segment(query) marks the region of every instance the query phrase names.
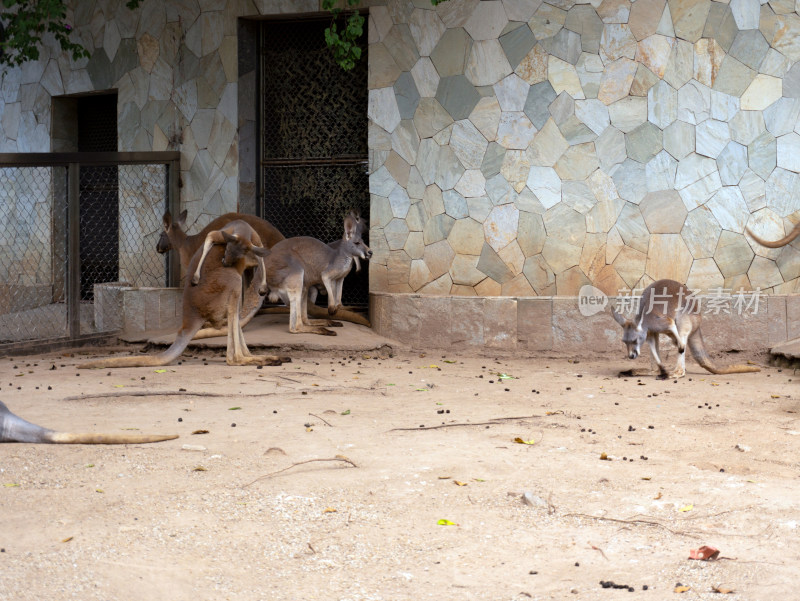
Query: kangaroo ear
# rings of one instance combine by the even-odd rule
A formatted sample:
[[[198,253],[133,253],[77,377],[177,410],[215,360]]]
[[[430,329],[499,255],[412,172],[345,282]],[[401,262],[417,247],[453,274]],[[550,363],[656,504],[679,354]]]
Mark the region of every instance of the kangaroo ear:
[[[611,306],[610,309],[612,315],[614,319],[620,326],[624,327],[626,323],[627,320]]]
[[[345,239],[349,240],[355,235],[356,227],[356,222],[352,216],[353,215],[349,215],[344,219]]]
[[[226,243],[237,242],[239,241],[239,237],[235,234],[230,234],[227,232],[223,230],[219,230],[223,238]]]
[[[163,216],[163,224],[165,228],[165,229],[169,229],[171,227],[172,221],[172,217],[170,212],[166,211]]]
[[[636,327],[637,331],[641,329],[644,317],[644,311],[642,311],[636,324]]]
[[[182,226],[185,222],[187,218],[188,214],[188,210],[184,209],[185,210],[182,210],[178,217],[177,222],[178,225]]]

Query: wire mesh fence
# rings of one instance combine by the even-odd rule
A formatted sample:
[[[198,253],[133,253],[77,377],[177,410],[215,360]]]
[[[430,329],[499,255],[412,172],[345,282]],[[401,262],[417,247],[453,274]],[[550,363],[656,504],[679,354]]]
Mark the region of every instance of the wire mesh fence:
[[[102,161],[94,153],[0,155],[0,352],[20,343],[68,340],[100,334],[108,329],[95,318],[93,302],[96,285],[114,282],[139,287],[162,287],[168,284],[165,257],[154,250],[162,228],[161,218],[166,208],[173,208],[175,189],[170,180],[170,170],[178,168],[172,153],[136,153],[137,157],[119,158],[132,153],[104,153]]]

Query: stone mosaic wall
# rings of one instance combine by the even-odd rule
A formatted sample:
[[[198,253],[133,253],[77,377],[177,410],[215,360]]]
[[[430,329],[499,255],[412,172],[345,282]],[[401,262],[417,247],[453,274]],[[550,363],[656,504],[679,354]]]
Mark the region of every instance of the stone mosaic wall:
[[[793,293],[800,285],[800,248],[764,249],[745,234],[745,226],[768,239],[782,237],[800,217],[800,17],[793,1],[608,0],[577,3],[573,0],[451,0],[433,8],[428,0],[395,0],[369,10],[369,122],[371,214],[371,291],[490,296],[573,295],[588,282],[611,294],[623,289],[640,288],[661,277],[675,278],[694,288],[754,288],[777,293]]]

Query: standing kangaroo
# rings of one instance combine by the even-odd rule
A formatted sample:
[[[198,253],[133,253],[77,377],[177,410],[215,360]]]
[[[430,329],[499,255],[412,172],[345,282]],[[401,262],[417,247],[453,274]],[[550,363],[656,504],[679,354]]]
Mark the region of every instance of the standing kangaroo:
[[[0,443],[9,442],[37,443],[72,444],[133,444],[157,442],[179,438],[177,434],[171,435],[112,434],[82,433],[69,433],[53,431],[31,423],[12,413],[4,403],[0,401]]]
[[[228,365],[280,365],[291,358],[268,355],[255,356],[250,353],[245,343],[240,321],[243,275],[246,269],[255,268],[259,263],[259,257],[267,256],[271,251],[251,244],[251,235],[234,236],[223,231],[222,235],[227,246],[212,245],[207,253],[198,284],[194,285],[187,279],[183,293],[183,314],[182,325],[172,345],[159,355],[140,357],[118,357],[81,364],[78,368],[160,366],[169,364],[181,354],[198,331],[207,323],[214,328],[221,328],[227,324],[227,344],[226,361]],[[201,250],[197,249],[189,265],[190,271],[195,272],[201,258]]]
[[[187,235],[184,229],[187,211],[183,210],[177,219],[173,219],[170,213],[166,212],[163,217],[164,230],[159,238],[156,249],[161,254],[174,250],[179,254],[182,270],[187,273],[190,260],[194,254],[203,244],[209,232],[220,229],[232,220],[242,220],[249,224],[259,236],[265,248],[270,248],[285,238],[271,223],[252,215],[236,213],[227,213],[215,219],[197,234]],[[263,300],[252,283],[244,292],[242,297],[241,326],[243,327],[254,317],[261,307]],[[341,309],[336,313],[335,318],[370,327],[370,322],[364,316],[349,310]],[[226,335],[227,330],[224,324],[218,328],[203,328],[195,335],[196,339]],[[323,310],[313,304],[309,309],[315,316],[323,316]],[[366,230],[366,221],[358,216],[358,222],[362,232]],[[338,240],[331,244],[339,244]]]
[[[298,237],[286,239],[276,244],[271,250],[269,258],[265,263],[270,299],[273,303],[279,298],[289,305],[290,315],[290,332],[295,333],[305,332],[326,335],[337,335],[333,331],[326,329],[325,325],[335,325],[325,320],[309,320],[307,313],[309,289],[320,284],[324,285],[328,295],[328,315],[335,315],[341,304],[342,284],[355,258],[367,260],[373,253],[362,240],[358,222],[352,213],[344,218],[344,235],[336,249],[312,237]]]
[[[756,235],[748,228],[746,228],[747,231],[753,239],[761,245],[770,248],[779,248],[787,245],[790,243],[800,235],[800,223],[797,223],[790,233],[783,238],[776,241],[768,241],[761,238]]]
[[[701,318],[699,303],[693,302],[690,289],[674,280],[662,279],[646,287],[641,297],[637,314],[633,321],[627,320],[611,306],[611,311],[614,318],[623,329],[622,342],[626,345],[629,359],[637,359],[642,345],[646,340],[649,345],[652,357],[659,369],[659,378],[681,377],[685,376],[685,351],[687,344],[698,363],[705,369],[714,374],[748,373],[761,371],[759,367],[744,365],[734,365],[718,368],[712,362],[704,346],[700,328]],[[668,372],[659,356],[659,337],[662,333],[667,336],[678,346],[678,356],[676,366],[672,373]],[[644,375],[637,369],[632,375]]]

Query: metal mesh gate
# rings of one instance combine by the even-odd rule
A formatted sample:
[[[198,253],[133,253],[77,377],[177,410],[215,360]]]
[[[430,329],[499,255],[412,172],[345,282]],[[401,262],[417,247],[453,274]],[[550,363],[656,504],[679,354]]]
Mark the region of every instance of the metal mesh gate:
[[[92,301],[95,284],[118,282],[141,287],[162,287],[167,285],[167,270],[164,257],[154,250],[162,228],[161,220],[165,207],[173,209],[176,202],[178,153],[55,153],[0,155],[0,352],[35,342],[66,342],[97,335],[107,329],[97,318]],[[86,179],[107,171],[113,172],[115,194],[111,197],[105,189],[102,203],[89,212],[82,204],[85,197]],[[94,157],[94,169],[83,169],[80,160],[89,162]],[[116,217],[110,226],[102,217],[110,212]],[[104,245],[96,240],[111,241]],[[106,172],[101,181],[108,181]]]
[[[367,167],[367,60],[363,58],[353,71],[345,72],[334,62],[324,40],[323,32],[329,21],[264,22],[261,33],[261,163],[259,215],[273,223],[286,237],[308,235],[329,243],[343,236],[343,217],[351,208],[359,211],[364,218],[369,219],[369,199]],[[343,303],[350,305],[366,305],[368,301],[368,280],[366,264],[360,273],[351,272],[343,286]]]

